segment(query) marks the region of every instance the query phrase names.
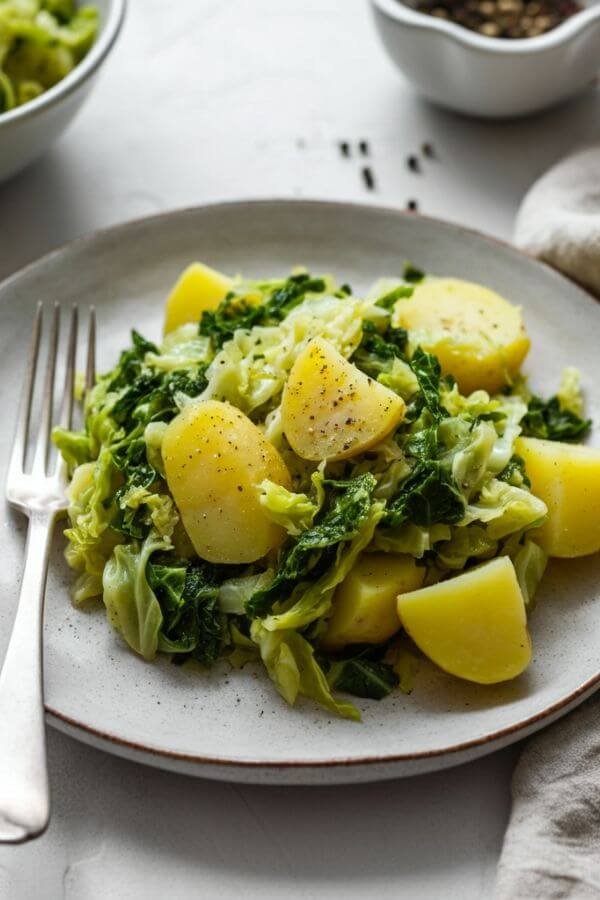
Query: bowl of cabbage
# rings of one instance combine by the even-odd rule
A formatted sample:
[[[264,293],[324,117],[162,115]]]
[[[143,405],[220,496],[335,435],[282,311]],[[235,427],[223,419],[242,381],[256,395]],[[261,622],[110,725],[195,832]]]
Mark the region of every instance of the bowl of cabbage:
[[[0,34],[2,38],[0,53],[0,181],[5,180],[24,168],[45,152],[67,127],[81,107],[95,82],[99,70],[112,48],[121,28],[125,10],[125,0],[97,0],[94,4],[84,5],[68,0],[34,0],[26,5],[12,0],[0,0]]]

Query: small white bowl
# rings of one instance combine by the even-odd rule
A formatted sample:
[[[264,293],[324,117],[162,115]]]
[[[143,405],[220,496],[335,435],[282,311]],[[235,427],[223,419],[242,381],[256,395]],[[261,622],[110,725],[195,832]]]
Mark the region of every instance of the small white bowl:
[[[85,100],[95,80],[97,72],[113,45],[121,28],[127,0],[93,0],[100,13],[99,33],[89,52],[67,76],[50,89],[33,100],[0,115],[0,181],[7,179],[36,159],[47,149],[69,124]]]
[[[600,45],[600,2],[594,3],[545,34],[525,39],[489,38],[446,20],[419,12],[401,0],[371,0],[377,29],[388,55],[424,96],[438,104],[466,114],[494,118],[521,116],[556,104],[584,89],[598,73]]]

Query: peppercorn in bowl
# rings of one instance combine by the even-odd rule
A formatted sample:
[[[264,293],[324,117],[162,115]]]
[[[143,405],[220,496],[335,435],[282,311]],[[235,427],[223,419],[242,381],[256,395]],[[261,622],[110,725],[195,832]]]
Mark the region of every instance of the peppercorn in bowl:
[[[568,0],[405,0],[371,0],[377,30],[391,60],[427,99],[462,113],[490,118],[505,118],[529,114],[559,103],[584,89],[596,76],[600,46],[600,4]]]

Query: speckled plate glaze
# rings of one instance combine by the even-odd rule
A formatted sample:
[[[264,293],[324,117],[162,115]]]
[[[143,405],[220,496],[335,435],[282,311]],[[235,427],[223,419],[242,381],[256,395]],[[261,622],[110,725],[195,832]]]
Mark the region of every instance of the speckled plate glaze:
[[[128,758],[197,776],[259,783],[304,784],[356,782],[411,775],[458,764],[518,740],[569,711],[599,686],[600,607],[598,600],[600,557],[550,565],[531,625],[535,653],[531,667],[523,677],[504,686],[482,687],[462,683],[424,663],[411,696],[395,695],[382,702],[362,701],[363,725],[335,719],[306,702],[290,710],[259,670],[229,671],[225,664],[209,674],[180,669],[163,658],[149,665],[129,652],[107,622],[102,609],[84,612],[73,609],[67,596],[71,575],[62,562],[62,536],[57,533],[48,584],[45,629],[45,678],[48,721],[76,738]],[[398,273],[406,258],[431,272],[481,281],[523,306],[533,348],[526,367],[537,389],[552,390],[564,365],[579,364],[590,391],[590,413],[600,422],[600,360],[597,350],[600,310],[594,300],[554,271],[507,246],[461,228],[379,207],[307,201],[266,201],[222,204],[175,212],[124,225],[75,242],[26,268],[0,287],[0,405],[4,425],[0,434],[0,481],[4,476],[33,309],[38,299],[95,304],[99,315],[99,367],[110,366],[134,325],[150,338],[159,336],[165,294],[182,267],[195,258],[224,270],[255,276],[284,275],[295,263],[334,274],[360,290],[380,275]],[[23,557],[24,520],[4,506],[0,523],[0,658],[7,644]]]

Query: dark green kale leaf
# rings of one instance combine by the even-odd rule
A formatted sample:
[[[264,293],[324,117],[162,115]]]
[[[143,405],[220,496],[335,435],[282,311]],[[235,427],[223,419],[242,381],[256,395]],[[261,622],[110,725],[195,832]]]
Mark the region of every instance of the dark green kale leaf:
[[[208,384],[206,373],[207,365],[203,363],[192,369],[189,368],[171,371],[166,377],[162,387],[163,390],[174,404],[176,394],[180,393],[192,398],[196,397],[205,390]]]
[[[397,527],[408,522],[425,527],[438,523],[451,524],[458,522],[464,515],[465,501],[453,477],[437,458],[439,450],[438,427],[440,421],[447,413],[440,401],[440,387],[441,369],[437,358],[418,347],[409,363],[419,383],[419,392],[409,407],[409,422],[424,414],[425,424],[409,436],[404,445],[405,452],[415,463],[410,474],[399,486],[398,490],[389,502],[382,524],[389,527]]]
[[[265,315],[263,305],[250,303],[247,299],[229,293],[215,310],[204,310],[199,326],[199,333],[204,336],[209,337],[215,350],[220,349],[224,343],[231,339],[235,331],[239,329],[249,330],[256,325],[264,324]]]
[[[269,324],[277,323],[283,319],[297,306],[303,301],[307,293],[323,293],[326,288],[326,282],[321,278],[313,278],[307,273],[299,273],[288,278],[283,286],[275,290],[270,296],[264,305],[265,319]]]
[[[401,328],[388,328],[383,334],[379,332],[373,323],[367,320],[363,324],[363,331],[361,341],[350,361],[366,374],[375,379],[382,373],[390,371],[394,358],[404,358],[408,337],[406,330]]]
[[[146,445],[143,438],[130,440],[126,439],[113,447],[112,452],[113,461],[117,469],[123,473],[125,481],[129,481],[131,486],[149,487],[156,478],[156,470],[147,462]]]
[[[522,433],[526,436],[548,440],[570,442],[578,441],[587,434],[592,424],[591,419],[584,419],[569,410],[561,409],[558,397],[554,396],[546,401],[537,396],[533,396],[529,402],[527,413],[521,423]]]
[[[146,453],[146,446],[142,437],[134,440],[125,439],[113,448],[112,453],[113,463],[123,476],[123,484],[115,491],[116,512],[111,522],[111,527],[115,530],[134,539],[143,540],[147,535],[151,526],[147,510],[143,504],[137,508],[121,507],[119,502],[126,493],[133,488],[138,487],[149,489],[158,478],[158,474],[152,466],[148,463]]]
[[[437,460],[428,460],[418,463],[408,478],[401,484],[398,492],[389,502],[382,524],[391,527],[397,527],[407,522],[426,527],[438,523],[455,524],[464,516],[465,502],[451,474],[445,470]]]
[[[258,325],[274,325],[286,317],[290,311],[300,304],[308,293],[323,293],[326,288],[325,280],[318,278],[313,278],[307,273],[301,273],[291,276],[279,287],[273,291],[263,304],[250,303],[246,298],[230,293],[215,310],[204,311],[199,326],[199,334],[210,337],[214,350],[220,349],[224,343],[232,338],[235,331],[239,329],[249,330]]]
[[[146,574],[148,582],[158,599],[164,616],[169,623],[168,627],[172,628],[179,617],[184,606],[183,595],[186,579],[188,563],[184,560],[170,559],[165,555],[161,561],[150,561],[147,565]]]
[[[420,347],[417,347],[410,361],[410,366],[418,381],[420,394],[415,401],[419,412],[424,408],[428,409],[432,417],[437,421],[448,414],[441,404],[440,397],[441,368],[437,358]]]
[[[400,285],[381,297],[376,301],[375,305],[389,311],[393,309],[397,301],[401,299],[407,299],[411,297],[414,291],[414,287],[407,285]]]
[[[206,387],[208,383],[205,374],[207,366],[203,363],[191,368],[177,370],[161,375],[160,380],[152,391],[146,397],[141,397],[131,416],[133,424],[145,426],[149,423],[158,421],[169,422],[180,410],[175,399],[179,393],[192,398],[198,396]]]
[[[500,422],[506,419],[506,413],[501,411],[493,411],[489,412],[481,413],[474,417],[474,424],[485,421],[496,422]]]
[[[517,487],[525,486],[531,488],[531,482],[526,472],[526,467],[524,459],[518,455],[514,454],[505,468],[501,473],[496,476],[498,480],[504,481]]]
[[[119,361],[115,370],[115,374],[109,385],[109,391],[116,391],[129,387],[134,380],[139,376],[143,365],[145,355],[149,352],[158,353],[158,349],[155,344],[147,340],[134,329],[131,333],[132,342],[132,346],[120,354]]]
[[[289,571],[297,570],[308,553],[354,538],[370,511],[372,494],[376,486],[376,479],[370,472],[347,479],[325,479],[324,485],[331,493],[325,513],[319,516],[316,523],[300,535],[287,555],[285,561]]]
[[[218,598],[220,581],[217,568],[204,562],[188,566],[183,594],[183,598],[187,605],[192,608],[193,630],[196,635],[196,645],[192,654],[194,658],[205,665],[209,665],[217,659],[220,653],[223,641],[224,619],[218,607]]]
[[[223,579],[221,568],[202,561],[191,563],[163,556],[148,564],[146,573],[148,581],[158,600],[163,614],[163,622],[158,647],[165,652],[188,655],[209,667],[219,656],[223,645],[224,617],[218,606],[219,585]]]
[[[373,654],[372,647],[351,658],[332,662],[327,672],[327,679],[331,689],[342,691],[358,697],[379,700],[388,695],[399,683],[399,679],[392,666],[372,658]]]
[[[95,418],[99,419],[105,435],[109,433],[111,442],[108,448],[114,468],[113,492],[105,504],[111,515],[110,525],[116,531],[138,541],[145,539],[151,528],[150,511],[147,504],[142,502],[135,508],[127,503],[121,506],[121,502],[131,489],[139,488],[156,491],[165,488],[160,482],[160,474],[148,460],[144,431],[149,422],[168,422],[179,412],[178,394],[196,397],[207,387],[206,364],[202,363],[171,371],[156,370],[144,362],[148,353],[159,354],[157,347],[133,330],[131,347],[122,353],[116,368],[101,381],[110,396],[103,398],[101,408],[88,413],[85,430],[80,432],[55,429],[53,439],[71,467],[94,458],[98,451],[97,444],[100,440],[90,424]]]
[[[437,425],[434,425],[421,429],[411,435],[404,447],[405,452],[410,456],[422,462],[430,461],[435,459],[437,455],[439,446]]]
[[[306,577],[322,570],[331,563],[338,545],[354,538],[368,515],[372,502],[372,495],[377,483],[375,478],[370,472],[345,480],[325,480],[324,484],[328,493],[328,498],[314,525],[300,534],[296,539],[287,542],[280,554],[275,578],[268,587],[256,592],[246,604],[246,612],[251,618],[266,616],[271,610],[274,602],[289,594],[295,584]]]
[[[205,374],[207,366],[199,363],[196,367],[164,373],[145,369],[126,387],[122,390],[111,411],[112,419],[128,433],[153,421],[170,421],[179,411],[175,398],[179,392],[191,397],[196,397],[205,389],[208,383]]]
[[[111,416],[118,425],[132,427],[129,420],[133,418],[134,409],[160,386],[162,376],[158,373],[154,373],[146,370],[134,377],[127,386],[123,388],[111,411]]]
[[[403,275],[404,280],[412,284],[420,283],[425,277],[425,273],[411,264],[410,263],[406,263],[404,268]]]

